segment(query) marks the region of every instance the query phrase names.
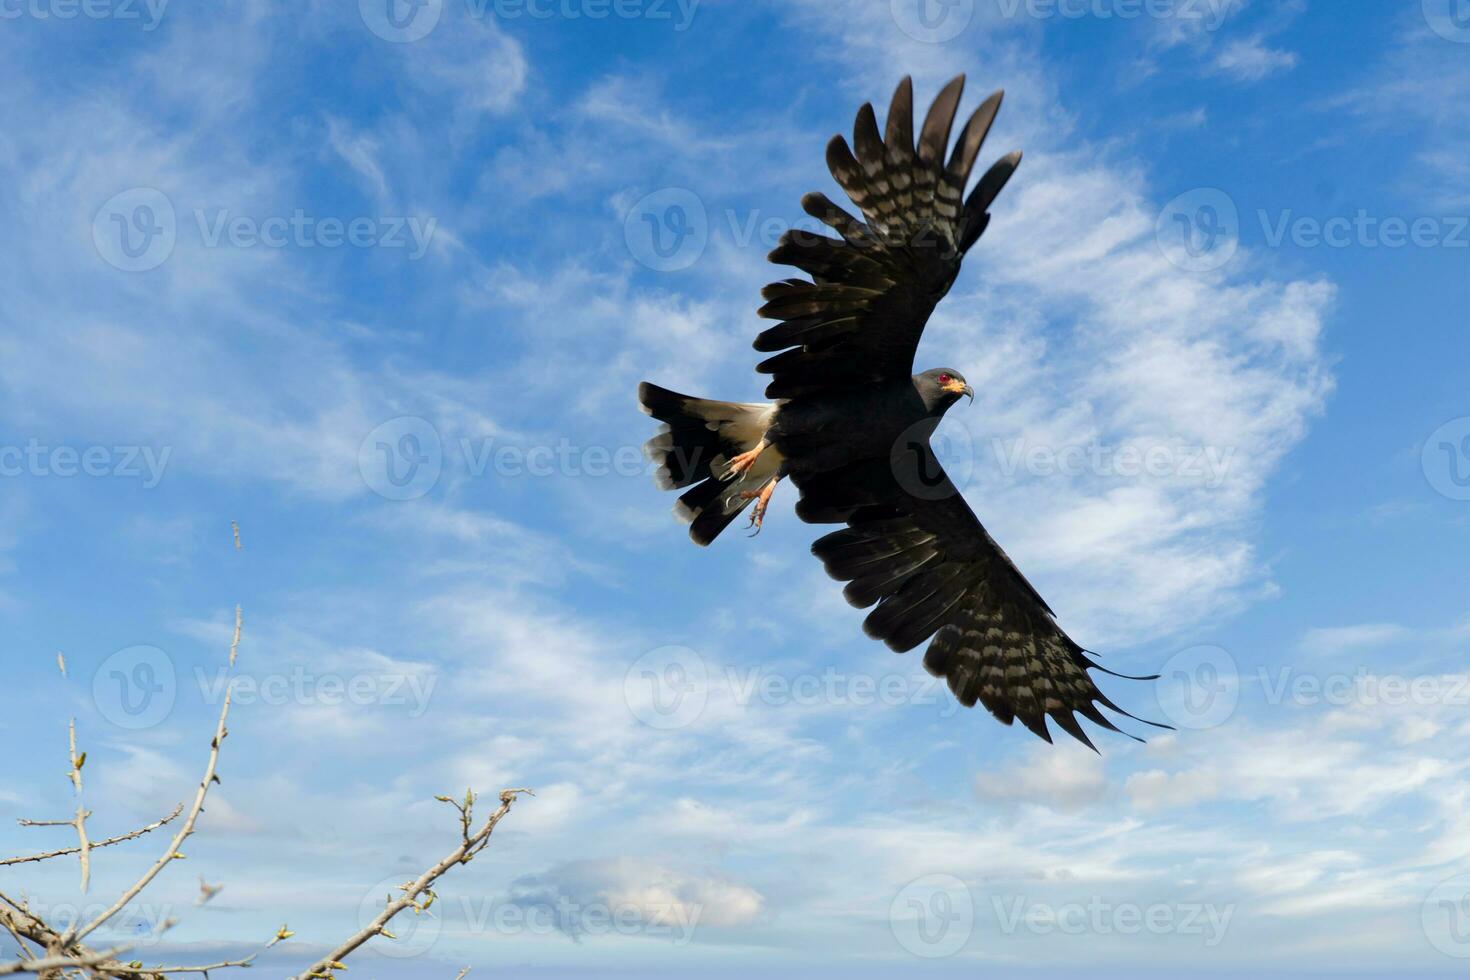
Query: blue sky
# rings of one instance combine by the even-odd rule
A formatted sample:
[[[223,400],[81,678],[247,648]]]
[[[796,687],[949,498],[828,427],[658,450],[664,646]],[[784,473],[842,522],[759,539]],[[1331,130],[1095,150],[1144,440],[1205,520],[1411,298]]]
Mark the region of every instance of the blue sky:
[[[917,0],[432,2],[417,11],[375,3],[0,3],[0,610],[4,663],[5,815],[57,819],[75,806],[64,773],[66,719],[77,718],[97,836],[148,822],[188,795],[203,761],[237,602],[246,622],[222,780],[197,836],[125,930],[159,957],[247,952],[287,921],[298,934],[263,962],[282,976],[355,927],[360,905],[449,850],[457,828],[434,794],[534,786],[483,857],[443,882],[440,918],[351,961],[368,976],[514,976],[1003,975],[1451,975],[1470,954],[1470,685],[1464,556],[1470,543],[1470,401],[1463,381],[1470,252],[1470,10],[1459,0],[1383,4],[1248,0]],[[943,426],[944,456],[973,506],[1077,637],[1125,673],[1165,672],[1158,684],[1104,680],[1121,705],[1180,728],[1141,746],[1100,732],[1101,757],[956,707],[920,666],[869,641],[815,560],[783,486],[761,536],[693,548],[635,452],[652,429],[632,397],[640,379],[719,398],[759,398],[751,343],[768,250],[809,189],[837,193],[822,163],[825,140],[910,72],[922,103],[964,70],[967,108],[998,86],[1008,94],[985,159],[1019,147],[1028,154],[920,348],[920,365],[957,365],[978,390]],[[152,839],[99,857],[90,896],[78,896],[74,866],[0,868],[0,892],[25,891],[56,914],[111,898],[162,846]],[[19,854],[62,844],[4,821],[0,852]],[[193,907],[199,873],[227,887],[208,907]],[[181,924],[155,944],[148,925],[177,915]]]

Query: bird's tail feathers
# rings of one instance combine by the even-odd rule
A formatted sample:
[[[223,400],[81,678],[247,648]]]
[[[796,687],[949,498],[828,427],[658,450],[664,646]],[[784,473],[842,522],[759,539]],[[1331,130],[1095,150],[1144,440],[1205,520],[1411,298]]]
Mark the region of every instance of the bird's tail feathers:
[[[775,475],[776,454],[768,449],[752,468],[737,478],[731,478],[730,462],[733,457],[760,445],[776,406],[766,403],[738,403],[691,397],[645,382],[639,385],[639,403],[645,413],[664,423],[657,434],[644,445],[644,454],[659,467],[653,476],[660,490],[684,489],[674,509],[676,516],[690,525],[690,538],[700,545],[709,545],[752,500],[742,495],[756,492]]]

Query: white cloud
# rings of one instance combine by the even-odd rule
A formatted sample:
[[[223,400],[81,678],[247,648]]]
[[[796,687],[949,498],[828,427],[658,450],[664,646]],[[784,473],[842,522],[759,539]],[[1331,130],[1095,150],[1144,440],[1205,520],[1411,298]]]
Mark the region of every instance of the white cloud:
[[[575,937],[584,931],[593,914],[634,919],[648,932],[669,932],[680,945],[692,938],[699,927],[743,927],[756,921],[764,911],[764,897],[755,889],[720,875],[695,873],[629,858],[566,862],[539,873],[520,877],[513,883],[510,901],[523,907],[569,909],[571,914],[558,920],[558,926]]]
[[[1228,20],[1240,14],[1248,7],[1250,0],[1199,0],[1199,2],[1171,4],[1163,8],[1170,12],[1171,16],[1151,18],[1156,25],[1154,40],[1156,46],[1167,49],[1183,45],[1199,45],[1220,30]]]
[[[1188,806],[1200,801],[1216,797],[1221,792],[1215,772],[1200,770],[1188,770],[1177,773],[1169,773],[1163,770],[1153,769],[1133,773],[1126,779],[1125,788],[1134,805],[1145,811],[1164,808]]]
[[[1212,71],[1243,82],[1259,81],[1274,74],[1294,68],[1298,62],[1298,56],[1293,52],[1268,46],[1260,35],[1255,35],[1247,38],[1234,40],[1223,45],[1212,60]]]
[[[435,104],[447,103],[455,107],[458,126],[468,127],[479,124],[481,116],[502,114],[515,105],[525,89],[529,67],[519,42],[500,29],[493,17],[474,17],[466,16],[447,19],[423,40],[400,46],[412,68],[411,79],[435,97]],[[444,4],[445,12],[460,10],[459,4]]]
[[[1410,635],[1410,631],[1398,624],[1384,623],[1373,623],[1339,627],[1327,627],[1310,629],[1303,637],[1300,644],[1302,651],[1314,654],[1335,654],[1374,648],[1396,642]]]
[[[1054,746],[1043,745],[1029,748],[1013,766],[991,771],[983,771],[975,777],[976,796],[985,801],[1031,803],[1064,810],[1075,809],[1099,801],[1107,793],[1108,783],[1100,757],[1082,747],[1063,744]]]
[[[346,121],[330,116],[326,119],[328,140],[331,149],[359,175],[372,198],[381,204],[391,201],[391,190],[378,158],[380,151],[378,140],[371,135],[354,132]]]
[[[1470,205],[1470,181],[1466,180],[1470,157],[1470,122],[1457,95],[1470,87],[1470,63],[1464,56],[1464,45],[1453,43],[1430,30],[1417,8],[1412,13],[1404,12],[1395,38],[1377,64],[1372,65],[1367,80],[1332,102],[1331,106],[1344,108],[1388,134],[1412,133],[1414,140],[1402,139],[1402,145],[1418,147],[1402,155],[1402,173],[1388,175],[1402,194],[1416,206],[1461,212]]]

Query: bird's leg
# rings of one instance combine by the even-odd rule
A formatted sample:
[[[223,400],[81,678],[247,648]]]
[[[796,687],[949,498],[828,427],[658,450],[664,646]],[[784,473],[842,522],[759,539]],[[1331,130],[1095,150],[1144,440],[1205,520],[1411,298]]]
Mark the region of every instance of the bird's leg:
[[[752,499],[756,500],[747,528],[753,528],[752,536],[760,531],[769,502],[780,477],[774,477],[758,491],[742,491],[740,497],[747,500]]]
[[[769,444],[767,440],[763,440],[751,450],[736,455],[729,462],[729,467],[727,479],[732,479],[742,476],[752,467]]]

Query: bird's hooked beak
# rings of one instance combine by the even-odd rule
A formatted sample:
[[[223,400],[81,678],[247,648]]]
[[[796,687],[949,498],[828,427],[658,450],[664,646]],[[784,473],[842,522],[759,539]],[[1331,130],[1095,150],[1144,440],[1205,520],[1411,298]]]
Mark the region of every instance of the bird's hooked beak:
[[[974,389],[969,385],[958,380],[954,380],[942,386],[943,390],[959,395],[961,394],[967,396],[972,404],[974,397]]]

